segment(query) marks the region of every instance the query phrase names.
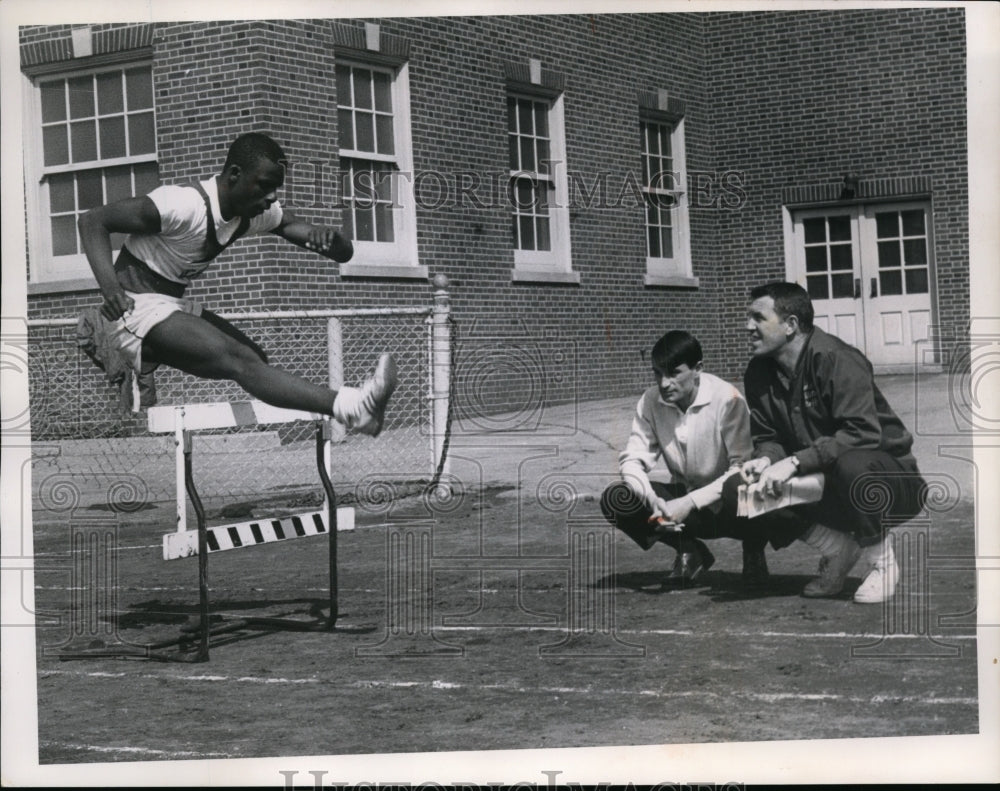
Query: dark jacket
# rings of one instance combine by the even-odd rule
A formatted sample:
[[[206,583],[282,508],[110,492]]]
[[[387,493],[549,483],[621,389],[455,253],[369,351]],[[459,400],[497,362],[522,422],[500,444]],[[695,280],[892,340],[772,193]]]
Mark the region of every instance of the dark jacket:
[[[807,337],[791,381],[786,384],[774,359],[766,357],[752,359],[744,376],[745,393],[751,412],[751,430],[755,457],[767,456],[773,463],[795,453],[802,473],[821,471],[830,467],[844,452],[854,449],[880,449],[917,468],[911,452],[913,439],[875,384],[871,363],[860,351],[818,328],[813,328]]]

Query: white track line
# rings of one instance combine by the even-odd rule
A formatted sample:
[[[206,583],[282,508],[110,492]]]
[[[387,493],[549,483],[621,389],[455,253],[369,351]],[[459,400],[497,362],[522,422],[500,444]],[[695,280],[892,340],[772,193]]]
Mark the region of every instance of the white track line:
[[[665,692],[653,689],[632,690],[628,689],[600,689],[592,687],[521,687],[510,684],[459,684],[441,680],[435,681],[355,681],[351,687],[418,688],[437,690],[463,690],[505,692],[513,692],[532,695],[542,693],[557,695],[600,695],[617,697],[628,696],[662,698],[714,698],[725,700],[735,697],[771,703],[784,700],[817,701],[836,701],[850,703],[920,703],[964,706],[979,704],[979,698],[926,698],[915,695],[874,695],[870,698],[829,693],[766,692],[746,692],[738,690],[724,693],[701,690],[692,690]]]
[[[345,686],[355,689],[408,689],[438,691],[469,691],[476,693],[487,691],[535,695],[540,694],[621,697],[625,696],[663,698],[709,698],[727,700],[734,697],[768,703],[784,701],[831,701],[862,704],[887,704],[913,703],[931,705],[978,705],[978,698],[875,695],[870,697],[846,696],[834,693],[759,693],[736,690],[720,693],[702,690],[668,691],[647,689],[631,690],[584,687],[528,687],[511,684],[467,684],[442,680],[424,681],[388,681],[372,679],[349,682]],[[299,679],[214,675],[193,675],[181,676],[169,675],[116,673],[66,670],[52,670],[39,673],[41,677],[60,675],[67,676],[109,678],[138,678],[177,682],[255,684],[284,684],[293,685],[320,684],[336,686],[340,681],[313,678]]]
[[[810,632],[746,631],[713,630],[710,635],[702,631],[661,629],[616,629],[607,636],[621,637],[626,636],[636,637],[653,636],[688,637],[716,639],[721,636],[740,638],[805,639],[862,640],[916,640],[931,639],[935,641],[976,640],[977,634],[936,634],[932,635],[901,633],[853,633],[843,632],[821,633]],[[495,632],[502,631],[508,634],[515,632],[527,633],[542,632],[571,634],[572,630],[565,626],[538,626],[506,625],[501,623],[496,625],[466,626],[435,626],[430,630],[435,633],[446,632],[458,633],[467,632]],[[190,613],[166,609],[154,611],[159,615],[190,615]],[[128,613],[118,613],[119,617],[127,617]],[[150,588],[144,590],[177,590]],[[229,616],[238,619],[240,615]]]
[[[232,758],[238,756],[230,753],[191,751],[170,751],[152,748],[134,747],[119,747],[87,745],[58,742],[41,742],[38,747],[49,751],[57,749],[112,754],[146,755],[164,758]]]
[[[742,691],[719,693],[701,690],[680,691],[640,690],[610,690],[601,688],[551,687],[524,687],[507,684],[489,684],[469,685],[438,680],[427,682],[397,682],[373,680],[353,682],[351,686],[365,688],[420,688],[436,690],[449,690],[498,691],[531,694],[545,693],[550,694],[598,695],[619,697],[624,696],[633,696],[663,698],[708,698],[727,699],[737,697],[770,703],[786,700],[809,701],[833,701],[857,703],[917,703],[959,705],[978,705],[978,698],[928,698],[917,696],[876,695],[869,698],[856,696],[845,696],[833,693],[758,693]]]
[[[321,679],[311,678],[293,679],[282,677],[233,676],[204,674],[179,676],[144,673],[131,673],[123,672],[60,670],[46,670],[39,673],[40,679],[52,676],[72,676],[94,678],[115,678],[171,680],[194,682],[220,682],[250,684],[274,684],[305,685],[322,683]]]
[[[108,548],[114,551],[141,550],[158,549],[162,549],[162,544],[155,545],[144,545],[128,546],[116,545]],[[50,557],[64,558],[71,553],[71,550],[65,550],[61,552],[37,552],[33,553],[33,558],[52,558]]]
[[[858,633],[837,632],[833,633],[755,631],[750,632],[714,630],[710,635],[702,631],[658,629],[615,629],[612,634],[616,636],[638,636],[651,635],[660,636],[703,637],[715,639],[720,636],[749,638],[758,637],[788,638],[857,639],[925,639],[927,635],[905,634]],[[530,632],[537,631],[570,633],[570,628],[563,626],[505,626],[500,624],[495,626],[434,626],[432,632],[469,632],[505,630]],[[969,635],[933,635],[934,639],[945,640],[957,639],[976,640],[976,634]]]

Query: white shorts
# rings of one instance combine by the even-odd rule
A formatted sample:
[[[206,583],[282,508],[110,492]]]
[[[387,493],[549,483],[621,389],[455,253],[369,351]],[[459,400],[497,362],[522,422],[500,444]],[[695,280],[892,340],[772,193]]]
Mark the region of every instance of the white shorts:
[[[141,372],[142,363],[141,356],[143,340],[151,329],[174,312],[183,312],[198,316],[203,312],[200,304],[192,300],[184,298],[176,298],[157,293],[138,293],[126,292],[134,301],[134,307],[115,322],[111,335],[122,356],[133,368],[136,372]]]

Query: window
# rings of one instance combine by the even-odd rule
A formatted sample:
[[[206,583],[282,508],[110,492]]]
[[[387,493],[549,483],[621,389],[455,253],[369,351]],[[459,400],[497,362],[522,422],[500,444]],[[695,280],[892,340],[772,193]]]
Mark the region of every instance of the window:
[[[509,168],[509,195],[511,209],[512,237],[515,256],[515,280],[520,272],[524,279],[549,279],[577,281],[571,270],[562,99],[510,91],[507,98]]]
[[[802,219],[803,248],[806,276],[806,287],[811,299],[854,298],[854,262],[855,258],[852,229],[853,219],[850,214],[832,214]]]
[[[644,201],[647,273],[646,282],[650,285],[666,285],[685,284],[692,281],[688,237],[688,220],[684,147],[683,120],[671,120],[651,114],[644,114],[640,119],[641,187]]]
[[[876,226],[879,290],[882,296],[928,294],[929,290],[928,234],[925,220],[926,212],[921,208],[911,208],[904,210],[887,209],[873,211]]]
[[[72,279],[91,276],[78,235],[77,222],[83,212],[106,203],[147,193],[159,185],[151,68],[150,64],[137,64],[35,79],[31,88],[34,112],[26,114],[26,146],[28,167],[35,171],[28,177],[29,239],[32,265],[31,280],[38,282]],[[117,251],[124,237],[116,234],[111,241]]]
[[[365,263],[341,265],[341,274],[373,274],[372,267],[385,267],[380,273],[398,276],[425,276],[424,268],[417,266],[415,215],[409,122],[409,104],[406,66],[394,67],[341,62],[336,67],[339,150],[342,186],[344,228],[354,241],[357,260]]]

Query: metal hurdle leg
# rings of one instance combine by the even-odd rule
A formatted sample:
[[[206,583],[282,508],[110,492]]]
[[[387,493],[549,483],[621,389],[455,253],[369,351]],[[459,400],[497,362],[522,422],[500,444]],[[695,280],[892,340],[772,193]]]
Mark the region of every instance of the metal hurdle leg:
[[[200,621],[199,630],[199,647],[194,661],[208,661],[209,656],[210,614],[207,566],[208,562],[207,523],[203,506],[194,483],[192,456],[192,435],[190,431],[183,431],[185,488],[195,510],[198,529],[199,612]]]
[[[332,423],[328,420],[320,420],[317,429],[317,447],[316,451],[318,472],[324,489],[327,502],[328,518],[327,526],[329,553],[329,606],[328,629],[334,631],[339,614],[338,605],[338,575],[337,534],[338,530],[336,496],[326,465],[326,452],[332,437]]]

